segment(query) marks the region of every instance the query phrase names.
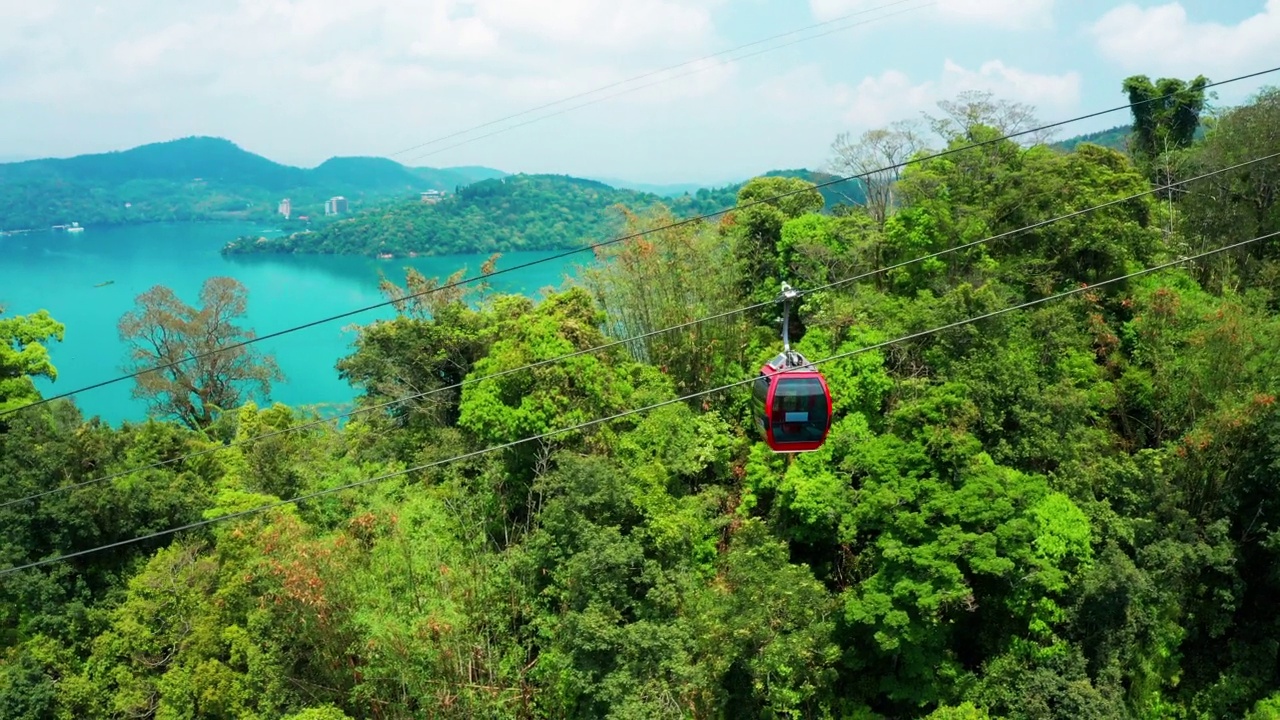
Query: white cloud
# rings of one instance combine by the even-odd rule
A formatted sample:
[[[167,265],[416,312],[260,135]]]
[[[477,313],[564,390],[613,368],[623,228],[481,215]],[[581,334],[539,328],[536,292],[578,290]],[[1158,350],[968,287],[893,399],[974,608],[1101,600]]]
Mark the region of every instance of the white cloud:
[[[998,98],[1034,105],[1039,112],[1069,110],[1078,104],[1081,91],[1081,77],[1075,72],[1053,75],[1033,73],[1009,66],[998,60],[987,61],[974,71],[947,59],[939,79],[915,83],[904,73],[894,70],[866,78],[848,93],[850,98],[845,115],[846,120],[858,128],[879,127],[899,119],[918,118],[921,111],[935,111],[937,100],[949,99],[966,90],[989,91]]]
[[[615,52],[626,52],[656,44],[671,47],[684,47],[707,38],[713,30],[708,7],[719,3],[682,0],[554,0],[475,0],[474,11],[477,18],[505,33],[528,35],[560,47],[575,46],[610,49]]]
[[[618,81],[646,65],[657,54],[668,63],[671,53],[697,54],[709,48],[715,32],[710,11],[723,0],[449,0],[221,0],[186,7],[186,16],[156,16],[161,0],[131,0],[98,17],[47,1],[16,3],[16,21],[0,31],[0,60],[10,57],[23,62],[23,72],[0,70],[0,95],[12,101],[55,102],[67,96],[42,89],[43,79],[58,77],[63,84],[91,94],[73,99],[76,104],[108,99],[127,104],[136,94],[178,94],[241,87],[252,94],[272,86],[280,99],[305,90],[313,94],[332,92],[349,99],[383,97],[388,92],[429,92],[451,85],[463,89],[473,80],[499,97],[548,100],[536,93],[582,92],[598,82]]]
[[[718,37],[713,15],[730,0],[245,0],[73,2],[69,0],[0,0],[0,113],[8,121],[1,151],[58,154],[107,150],[193,134],[219,135],[283,162],[310,164],[333,154],[384,154],[718,50],[731,43]],[[695,110],[709,118],[730,98],[740,65],[722,60],[703,61],[559,105],[547,113],[605,97],[607,102],[535,126],[536,130],[507,133],[425,160],[441,164],[482,162],[518,168],[528,156],[557,157],[545,142],[529,147],[529,138],[553,135],[575,143],[582,123],[634,125],[682,120]],[[462,137],[431,146],[446,147]]]
[[[853,90],[845,84],[828,82],[824,75],[824,68],[817,64],[810,64],[779,73],[760,82],[754,90],[759,106],[784,119],[796,120],[818,116],[834,117],[843,113],[853,100]]]
[[[23,28],[55,16],[60,8],[59,0],[45,0],[41,2],[32,2],[28,0],[2,0],[0,4],[0,10],[4,15],[6,24],[12,27]]]
[[[1054,0],[937,0],[934,10],[942,19],[993,26],[1005,29],[1042,29],[1051,26]],[[874,9],[884,5],[883,0],[809,0],[811,13],[820,21],[827,21],[854,12]]]
[[[1093,24],[1090,30],[1100,52],[1106,58],[1131,70],[1154,74],[1234,74],[1248,72],[1273,64],[1275,49],[1280,43],[1280,0],[1268,0],[1262,10],[1234,25],[1192,21],[1183,6],[1177,2],[1145,8],[1129,3],[1109,11]]]
[[[32,155],[107,150],[192,134],[220,135],[284,163],[313,164],[333,154],[388,154],[521,111],[786,29],[735,17],[732,38],[719,38],[718,15],[757,0],[660,0],[200,0],[0,0],[0,114],[7,122],[0,152]],[[975,67],[932,61],[925,71],[891,64],[902,39],[869,32],[856,44],[868,63],[845,83],[830,82],[854,43],[815,43],[759,60],[711,59],[522,116],[513,124],[603,98],[590,107],[451,149],[470,134],[435,143],[395,159],[437,165],[484,163],[511,170],[583,171],[624,176],[634,167],[654,176],[738,173],[801,164],[821,154],[835,132],[912,117],[961,90],[977,87],[1045,109],[1076,101],[1080,83],[1074,74],[1038,75],[994,61]],[[1049,0],[938,0],[945,17],[1014,25],[1048,17]],[[918,48],[936,47],[927,36],[912,35]],[[474,132],[486,136],[509,122]],[[988,57],[1011,57],[994,47]]]

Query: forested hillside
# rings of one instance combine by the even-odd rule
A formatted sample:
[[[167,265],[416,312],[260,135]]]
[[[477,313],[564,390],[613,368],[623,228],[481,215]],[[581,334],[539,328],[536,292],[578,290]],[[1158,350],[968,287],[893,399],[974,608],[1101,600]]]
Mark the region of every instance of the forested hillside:
[[[277,204],[284,196],[292,200],[296,214],[322,213],[324,201],[335,195],[345,195],[356,208],[368,202],[405,197],[430,189],[453,191],[457,186],[505,174],[488,168],[410,168],[385,158],[357,157],[331,158],[312,170],[284,165],[244,150],[221,138],[194,137],[146,145],[118,152],[0,164],[0,186],[5,187],[5,202],[0,204],[0,229],[40,228],[77,221],[84,226],[183,220],[268,219],[275,216]]]
[[[681,217],[707,215],[732,207],[743,183],[665,198],[653,194],[615,188],[601,182],[560,175],[519,175],[474,183],[435,203],[410,200],[381,206],[354,217],[278,238],[242,237],[227,244],[223,254],[292,253],[386,255],[397,256],[568,249],[607,239],[622,231],[623,217],[617,206],[641,210],[663,205]],[[855,182],[820,190],[831,205],[864,201],[859,184]],[[793,177],[825,182],[837,176],[800,169],[772,171],[765,177]]]
[[[552,249],[575,246],[581,238],[611,234],[621,219],[609,209],[616,204],[655,204],[658,197],[612,188],[602,183],[563,176],[537,175],[518,175],[471,184],[435,204],[416,199],[387,205],[315,230],[266,240],[248,236],[232,242],[222,251],[227,254],[257,253],[390,254],[439,254]]]
[[[414,274],[384,287],[397,316],[362,326],[351,354],[334,369],[362,392],[357,412],[336,429],[302,409],[244,401],[279,378],[238,324],[248,298],[232,279],[211,279],[195,309],[157,287],[120,324],[134,370],[196,357],[181,369],[138,375],[136,391],[155,408],[151,422],[107,427],[62,399],[15,411],[38,398],[28,376],[54,374],[42,345],[77,330],[44,315],[0,318],[0,716],[17,720],[52,718],[592,718],[1267,719],[1280,713],[1280,501],[1280,235],[1215,254],[1201,254],[1280,231],[1279,164],[1280,90],[1228,112],[1198,141],[1183,120],[1203,111],[1203,88],[1185,84],[1172,108],[1135,117],[1134,136],[1155,139],[1174,158],[1080,144],[1071,152],[1004,141],[920,162],[872,183],[885,202],[835,214],[802,178],[754,178],[737,192],[743,207],[722,220],[669,227],[675,213],[656,206],[623,215],[627,230],[656,232],[602,249],[579,283],[537,300],[453,287]],[[792,457],[771,453],[752,429],[748,383],[781,346],[775,298],[782,280],[805,292],[791,322],[796,348],[820,366],[834,394],[834,424],[822,449]],[[931,143],[934,151],[1000,138],[1002,113],[962,107],[966,121]],[[1152,184],[1206,175],[1170,197]],[[870,157],[886,145],[853,146],[848,157]],[[531,177],[486,186],[497,196]]]
[[[1103,130],[1074,136],[1054,144],[1054,146],[1068,151],[1074,150],[1081,143],[1090,143],[1124,152],[1128,152],[1128,139],[1132,132],[1132,127],[1127,124]]]

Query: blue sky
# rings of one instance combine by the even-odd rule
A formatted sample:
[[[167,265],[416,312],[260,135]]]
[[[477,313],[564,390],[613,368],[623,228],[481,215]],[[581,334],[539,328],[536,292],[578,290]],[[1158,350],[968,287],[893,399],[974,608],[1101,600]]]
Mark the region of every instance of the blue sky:
[[[644,182],[721,182],[780,167],[821,167],[838,132],[857,132],[936,109],[935,103],[968,88],[1035,105],[1046,122],[1122,104],[1120,81],[1130,74],[1221,79],[1279,65],[1280,0],[1190,0],[1122,3],[1093,0],[213,0],[191,3],[162,0],[0,0],[0,118],[0,157],[60,156],[110,150],[195,134],[220,136],[281,162],[311,166],[332,155],[384,155],[412,165],[487,165],[513,171],[619,177]],[[821,28],[718,57],[407,152],[398,151],[609,83],[843,16]],[[454,143],[681,73],[679,77],[452,148]],[[1219,88],[1221,104],[1239,103],[1264,84],[1280,84],[1278,74]],[[1060,137],[1128,122],[1127,113],[1121,112],[1062,129]],[[740,60],[737,56],[834,29],[830,34]]]

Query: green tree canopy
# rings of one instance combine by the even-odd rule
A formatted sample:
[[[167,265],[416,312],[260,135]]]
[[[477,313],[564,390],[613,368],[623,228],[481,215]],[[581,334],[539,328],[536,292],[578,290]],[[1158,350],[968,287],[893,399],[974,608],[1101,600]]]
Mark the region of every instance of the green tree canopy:
[[[1136,75],[1125,79],[1122,86],[1132,106],[1135,152],[1146,160],[1153,160],[1164,153],[1188,147],[1199,127],[1201,113],[1205,107],[1205,90],[1209,80],[1201,75],[1190,81],[1162,77],[1153,83],[1146,75]]]
[[[64,338],[65,326],[52,318],[47,311],[41,310],[28,316],[0,317],[0,412],[8,412],[39,400],[41,396],[32,381],[32,377],[44,377],[54,381],[57,377],[57,371],[51,361],[46,343],[51,339],[60,341]],[[5,310],[0,306],[0,315]],[[0,417],[0,423],[4,423],[4,418]]]

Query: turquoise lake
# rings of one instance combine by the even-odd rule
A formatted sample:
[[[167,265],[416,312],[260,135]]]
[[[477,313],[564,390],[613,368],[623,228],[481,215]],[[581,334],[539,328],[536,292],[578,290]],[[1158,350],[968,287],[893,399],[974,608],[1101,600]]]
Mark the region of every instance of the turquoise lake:
[[[255,224],[172,224],[88,229],[82,233],[48,232],[0,237],[0,304],[8,316],[45,309],[67,327],[64,342],[50,342],[50,352],[59,374],[56,382],[37,381],[44,395],[59,394],[121,376],[125,353],[115,328],[120,317],[134,307],[135,297],[158,284],[172,288],[185,303],[197,303],[200,285],[211,276],[231,276],[248,288],[248,314],[240,322],[262,335],[386,301],[377,287],[382,274],[403,286],[405,266],[413,266],[428,277],[445,278],[464,266],[468,277],[478,274],[487,255],[457,255],[395,260],[339,256],[222,256],[218,251],[227,241],[244,234],[275,235],[275,230]],[[261,350],[273,354],[287,380],[274,385],[271,399],[294,406],[321,405],[325,413],[349,406],[357,393],[338,376],[334,363],[351,352],[356,333],[345,327],[394,316],[394,309],[387,306],[256,343]],[[592,261],[592,254],[585,252],[492,277],[493,291],[537,296],[545,288],[562,286],[578,266]],[[73,396],[87,417],[96,415],[111,423],[146,419],[145,404],[132,398],[131,378]],[[513,252],[500,257],[498,270],[553,256],[559,252]]]

